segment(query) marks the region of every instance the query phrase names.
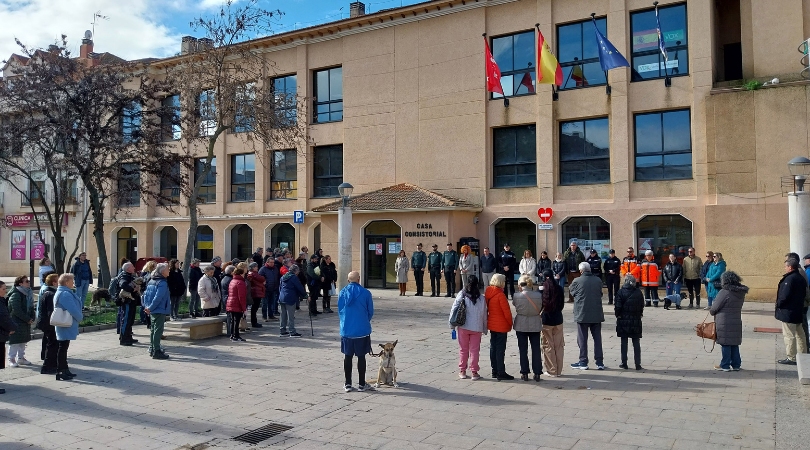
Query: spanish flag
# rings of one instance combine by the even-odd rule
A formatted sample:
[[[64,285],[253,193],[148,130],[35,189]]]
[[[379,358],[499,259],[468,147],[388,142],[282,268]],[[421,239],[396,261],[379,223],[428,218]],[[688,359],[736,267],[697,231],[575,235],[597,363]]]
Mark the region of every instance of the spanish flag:
[[[553,84],[561,87],[563,80],[562,68],[556,58],[552,53],[548,44],[545,40],[543,35],[538,26],[538,67],[537,84]]]

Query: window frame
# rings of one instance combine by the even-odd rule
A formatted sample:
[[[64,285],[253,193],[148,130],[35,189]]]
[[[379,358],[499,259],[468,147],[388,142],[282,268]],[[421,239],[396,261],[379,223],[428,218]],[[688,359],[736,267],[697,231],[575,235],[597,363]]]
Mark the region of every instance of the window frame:
[[[128,144],[138,143],[142,136],[143,110],[143,106],[138,100],[132,100],[126,107],[122,108],[119,122],[121,133],[123,143]]]
[[[343,155],[343,144],[337,144],[333,145],[329,145],[314,147],[313,170],[312,174],[313,180],[313,189],[312,198],[335,198],[340,196],[337,190],[338,185],[342,183],[344,173],[343,164],[344,160]],[[325,151],[335,152],[339,149],[341,156],[340,172],[339,176],[332,171],[332,161],[333,153],[331,153],[329,158],[330,164],[329,171],[329,175],[316,176],[316,172],[318,165],[319,157],[318,153]],[[325,182],[320,180],[333,180],[325,185],[320,184]],[[328,189],[328,193],[318,193],[318,190],[325,190]]]
[[[230,130],[233,133],[246,133],[255,131],[255,111],[256,91],[257,87],[255,82],[248,82],[237,87],[235,94],[234,120],[233,125]]]
[[[297,173],[298,169],[297,158],[297,150],[293,149],[286,149],[282,150],[275,150],[270,153],[271,162],[270,181],[270,194],[267,200],[290,200],[298,198]],[[283,179],[278,177],[279,171],[276,170],[277,161],[275,155],[279,153],[283,153],[292,154],[295,159],[295,168],[293,171],[295,178],[288,178],[286,175],[290,173],[289,169],[285,170]],[[288,164],[288,156],[284,157],[285,168]],[[286,189],[281,187],[287,185]]]
[[[648,182],[680,180],[689,180],[694,179],[694,145],[691,126],[691,107],[683,108],[662,110],[645,112],[633,113],[633,127],[634,149],[633,161],[634,177],[634,182]],[[664,156],[690,154],[690,166],[691,168],[689,177],[649,179],[638,179],[638,166],[637,161],[640,156],[661,156],[662,163],[660,167],[665,174],[667,165],[664,162]],[[684,151],[677,151],[667,152],[664,148],[665,137],[664,126],[664,113],[687,112],[689,118],[690,148],[688,152]],[[638,152],[638,129],[637,118],[641,116],[648,116],[650,115],[659,115],[661,119],[661,151],[658,153],[645,153],[640,155]]]
[[[256,159],[254,153],[230,154],[230,202],[251,202],[255,201],[256,169]],[[253,171],[252,180],[248,180],[248,158],[252,158],[252,163]],[[238,159],[242,158],[241,165],[244,174],[240,175],[237,172],[240,163]],[[237,183],[236,179],[241,175],[245,179]],[[245,190],[240,192],[241,188]]]
[[[119,169],[119,176],[117,181],[118,193],[118,207],[125,208],[140,207],[140,190],[141,170],[139,163],[130,162],[128,163],[122,163]],[[137,187],[132,188],[133,185]],[[135,175],[137,173],[137,179]]]
[[[673,52],[685,51],[686,69],[684,73],[672,74],[667,75],[671,70],[667,67],[662,76],[660,66],[664,62],[657,41],[654,49],[645,50],[637,52],[633,51],[634,43],[634,30],[633,23],[634,17],[643,14],[652,12],[654,14],[655,8],[647,8],[638,10],[630,11],[629,15],[630,47],[630,82],[639,82],[686,76],[690,76],[689,51],[688,14],[687,3],[676,3],[658,7],[659,13],[663,10],[678,8],[682,7],[684,16],[684,38],[687,44],[674,45],[670,45],[665,41],[666,48],[668,55]],[[657,54],[659,69],[658,67],[659,76],[646,78],[636,77],[632,74],[637,73],[635,61],[638,56],[639,58],[653,55]]]
[[[197,115],[199,126],[199,136],[204,137],[211,136],[215,133],[218,126],[217,120],[216,103],[216,91],[213,89],[203,89],[196,97],[196,106],[195,111]],[[205,96],[205,100],[203,100],[203,96]]]
[[[297,73],[279,76],[271,78],[269,85],[272,91],[273,108],[276,115],[277,124],[281,126],[293,126],[297,124],[297,88],[298,84],[297,79]],[[284,87],[282,94],[276,91],[276,81],[283,81]],[[287,79],[292,79],[295,85],[293,92],[289,91]]]
[[[342,122],[344,110],[343,103],[344,98],[343,93],[343,77],[342,73],[343,65],[331,67],[315,70],[313,70],[313,110],[312,123],[315,124],[337,122]],[[328,72],[328,81],[327,85],[329,100],[323,101],[318,99],[318,74],[323,72]],[[332,72],[336,69],[341,69],[340,75],[341,95],[339,99],[333,99],[331,91],[332,79]],[[328,105],[329,111],[323,114],[328,114],[329,120],[322,121],[318,119],[319,114],[317,106]],[[332,105],[340,102],[340,110],[332,111]],[[332,115],[338,112],[341,114],[339,119],[332,119]]]
[[[493,128],[491,137],[492,141],[492,178],[491,189],[504,189],[530,187],[537,187],[537,153],[536,149],[537,145],[536,123],[521,124],[510,126]],[[532,154],[534,157],[533,162],[525,161],[517,161],[517,134],[515,137],[515,161],[508,164],[497,164],[496,159],[496,145],[497,139],[496,134],[505,130],[521,128],[524,127],[534,129],[534,151]],[[500,185],[496,184],[496,168],[501,167],[518,167],[527,165],[528,164],[534,164],[534,169],[533,173],[534,179],[534,184],[529,184]],[[514,177],[516,182],[519,175],[516,170]]]
[[[561,91],[565,90],[567,91],[607,85],[607,77],[605,74],[605,81],[597,83],[586,83],[581,86],[565,87],[569,80],[572,79],[573,67],[578,65],[582,66],[583,78],[585,77],[585,65],[595,63],[601,72],[600,61],[598,51],[598,44],[593,36],[589,39],[585,38],[585,24],[593,24],[590,19],[560,24],[556,25],[556,36],[557,40],[556,44],[556,54],[563,72],[564,83],[557,89]],[[575,26],[579,24],[580,30],[580,53],[579,60],[565,61],[560,60],[561,51],[560,47],[562,40],[560,30],[565,27]],[[593,58],[584,59],[586,41],[592,43],[597,50],[596,56]],[[595,17],[598,27],[600,22],[604,22],[605,35],[607,35],[607,16]],[[567,67],[572,67],[571,71],[566,78],[565,72]]]
[[[164,142],[169,141],[176,141],[182,139],[181,108],[181,103],[180,94],[171,94],[173,95],[168,95],[161,100],[161,106],[162,110],[161,119],[161,137]],[[169,105],[166,100],[177,98],[176,104]]]
[[[175,162],[169,170],[168,177],[166,176],[161,177],[159,186],[160,192],[160,196],[157,202],[159,206],[174,205],[178,205],[180,202],[180,192],[181,184],[180,180],[181,168],[179,162]]]
[[[559,124],[558,147],[558,173],[560,186],[577,186],[584,185],[607,184],[611,184],[610,161],[610,121],[609,116],[598,116],[574,120],[560,121]],[[607,120],[608,140],[607,156],[601,157],[591,157],[583,156],[574,158],[567,160],[563,159],[562,145],[563,127],[567,124],[582,122],[584,135],[583,139],[587,146],[587,122]],[[576,183],[569,183],[563,182],[563,163],[578,161],[596,161],[599,160],[607,160],[608,164],[607,173],[608,177],[607,180],[599,181]],[[594,169],[586,169],[579,172],[590,172]]]
[[[512,98],[526,96],[535,95],[537,90],[537,72],[536,68],[537,56],[537,36],[534,29],[530,29],[502,35],[491,37],[489,44],[493,54],[493,59],[495,59],[495,41],[502,39],[511,38],[512,58],[514,63],[515,57],[515,48],[514,41],[516,36],[524,34],[531,34],[533,44],[531,47],[534,51],[531,66],[521,69],[514,69],[505,71],[501,70],[501,76],[500,81],[502,90],[504,88],[503,83],[504,78],[508,77],[512,77],[512,95],[503,95],[494,92],[490,93],[490,100],[499,100],[505,98]],[[519,78],[518,86],[522,86],[521,82],[524,73],[529,73],[533,86],[534,92],[529,92],[517,94],[515,92],[521,88],[515,88],[514,80]]]
[[[200,187],[200,191],[197,196],[197,204],[215,204],[217,200],[216,190],[217,166],[217,158],[216,156],[212,158],[211,165],[211,171],[208,175],[207,180],[203,181]],[[194,182],[196,183],[197,178],[201,172],[201,166],[204,166],[205,157],[194,159]],[[211,181],[211,177],[213,177],[213,181]]]

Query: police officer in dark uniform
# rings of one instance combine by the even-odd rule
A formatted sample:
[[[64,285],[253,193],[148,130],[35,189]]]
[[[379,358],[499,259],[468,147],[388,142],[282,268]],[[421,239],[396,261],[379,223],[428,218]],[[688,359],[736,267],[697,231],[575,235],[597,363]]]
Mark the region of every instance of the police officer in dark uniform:
[[[447,287],[447,293],[446,297],[455,297],[456,291],[455,275],[458,267],[458,256],[456,251],[452,249],[452,244],[448,242],[447,248],[442,257],[442,270],[444,274]]]
[[[416,292],[415,296],[423,296],[423,285],[424,269],[427,261],[427,257],[424,251],[422,251],[422,243],[417,243],[417,250],[413,254],[411,260],[411,267],[414,273],[414,277],[416,284]]]
[[[616,257],[614,249],[610,249],[608,258],[604,262],[603,266],[608,292],[608,304],[613,304],[616,294],[620,287],[620,277],[621,261]]]
[[[602,259],[598,255],[597,251],[591,248],[589,256],[586,260],[589,264],[591,268],[591,274],[600,278],[601,278],[602,274]]]
[[[442,254],[438,252],[437,248],[438,248],[437,244],[432,244],[432,251],[428,256],[428,266],[430,277],[432,292],[431,297],[435,297],[440,296],[441,284]]]
[[[506,276],[506,284],[504,288],[504,292],[508,299],[510,296],[514,298],[515,287],[514,286],[514,274],[517,273],[518,266],[518,262],[513,252],[511,252],[509,244],[505,243],[503,247],[503,251],[498,258],[498,272]]]

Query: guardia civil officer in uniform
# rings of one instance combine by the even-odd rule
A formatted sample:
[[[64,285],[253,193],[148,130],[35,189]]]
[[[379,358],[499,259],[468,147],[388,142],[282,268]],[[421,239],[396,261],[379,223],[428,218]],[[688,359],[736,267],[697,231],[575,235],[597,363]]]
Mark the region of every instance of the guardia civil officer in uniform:
[[[452,247],[452,243],[447,243],[447,250],[443,253],[442,262],[442,270],[444,274],[447,286],[447,293],[446,297],[450,297],[455,298],[456,292],[456,285],[455,276],[458,266],[458,256],[456,251]]]
[[[413,254],[411,260],[411,267],[414,273],[414,277],[416,284],[416,296],[423,296],[423,291],[424,285],[423,281],[424,273],[424,269],[427,262],[427,256],[423,250],[422,252],[422,243],[417,243],[417,249]]]
[[[432,247],[432,251],[428,256],[428,266],[430,277],[432,292],[431,297],[435,297],[440,296],[441,286],[442,254],[437,251],[438,245],[433,243]]]

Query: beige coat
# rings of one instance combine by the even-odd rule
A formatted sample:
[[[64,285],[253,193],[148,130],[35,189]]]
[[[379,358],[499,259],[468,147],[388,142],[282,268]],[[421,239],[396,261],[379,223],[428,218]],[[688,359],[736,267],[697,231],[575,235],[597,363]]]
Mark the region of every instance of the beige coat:
[[[531,290],[526,290],[514,294],[512,302],[516,311],[516,315],[513,321],[513,330],[523,332],[540,332],[542,328],[542,323],[540,313],[542,310],[542,292]],[[532,306],[532,301],[536,307]]]
[[[398,257],[395,264],[396,278],[397,278],[396,283],[408,283],[408,273],[410,266],[407,256],[405,257]]]
[[[201,307],[204,309],[210,309],[215,308],[220,305],[221,294],[215,278],[204,275],[199,281],[197,291],[200,298]]]

